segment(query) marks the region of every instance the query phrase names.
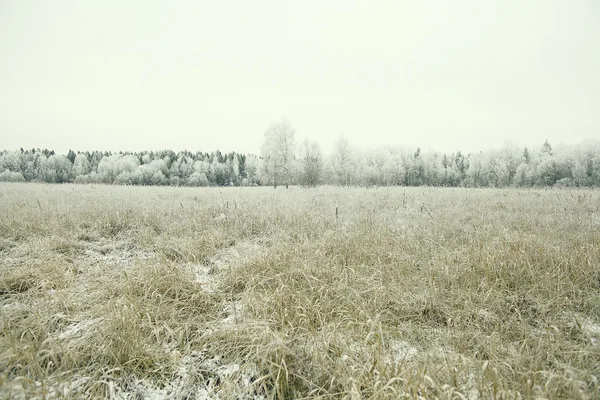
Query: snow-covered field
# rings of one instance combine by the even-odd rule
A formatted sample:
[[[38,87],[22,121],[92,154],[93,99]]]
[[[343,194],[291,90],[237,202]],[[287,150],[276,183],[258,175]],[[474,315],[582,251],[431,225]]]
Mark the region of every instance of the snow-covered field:
[[[600,191],[395,188],[185,188],[19,184],[0,184],[0,398],[116,398],[120,399],[305,398],[597,398],[600,387]]]

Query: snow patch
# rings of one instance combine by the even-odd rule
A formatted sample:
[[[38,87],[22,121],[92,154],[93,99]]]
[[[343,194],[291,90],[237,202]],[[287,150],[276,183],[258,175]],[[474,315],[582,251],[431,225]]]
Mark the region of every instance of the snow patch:
[[[233,268],[238,267],[261,256],[265,250],[264,241],[260,239],[242,241],[215,254],[209,261],[209,263],[214,269],[219,270],[225,268]]]
[[[221,357],[208,358],[206,354],[200,351],[194,351],[189,355],[182,357],[171,381],[167,383],[163,383],[159,386],[150,380],[140,379],[133,382],[125,392],[115,387],[113,397],[124,400],[142,398],[156,400],[183,398],[190,398],[206,400],[222,398],[222,381],[228,381],[243,388],[241,392],[249,387],[256,378],[258,371],[245,372],[240,364],[221,364]],[[249,397],[258,400],[265,397],[259,396]],[[203,380],[202,384],[198,382],[199,378]]]
[[[191,264],[192,269],[194,270],[196,278],[196,282],[200,283],[208,293],[214,293],[218,291],[218,284],[216,276],[221,270],[233,269],[237,268],[262,256],[266,250],[264,240],[258,239],[239,242],[219,252],[209,259],[206,265]]]
[[[192,265],[195,275],[196,282],[200,284],[207,293],[214,293],[218,290],[212,273],[212,268],[207,266],[199,265]]]
[[[58,335],[58,339],[63,340],[73,340],[77,338],[81,339],[90,333],[92,328],[103,320],[102,318],[94,318],[96,319],[91,319],[79,321],[75,323],[68,325],[66,329],[62,333]]]
[[[227,303],[223,311],[228,315],[223,319],[221,320],[221,324],[230,325],[236,324],[242,319],[242,315],[244,310],[244,307],[241,301],[232,301]]]
[[[477,381],[475,376],[473,373],[469,373],[466,386],[467,386],[466,395],[467,399],[472,400],[476,400],[480,399],[480,394],[478,389],[477,388]]]
[[[88,265],[99,265],[97,264],[116,266],[123,268],[130,268],[137,261],[144,261],[158,257],[153,253],[133,248],[125,242],[119,242],[104,240],[97,242],[88,242],[85,249],[80,256],[80,259],[85,261]]]
[[[417,356],[419,352],[416,348],[412,346],[406,341],[397,340],[389,342],[389,362],[396,364],[404,362],[413,360]]]
[[[219,399],[224,398],[223,389],[223,382],[227,382],[231,385],[239,387],[238,393],[248,393],[244,398],[259,400],[265,400],[264,396],[252,394],[251,384],[258,379],[258,369],[238,364],[222,364],[220,356],[209,358],[204,352],[194,351],[187,355],[182,357],[174,371],[172,379],[168,382],[155,382],[149,379],[132,379],[123,385],[111,380],[106,381],[109,398],[122,400],[145,399],[158,400],[191,398],[204,400]],[[43,399],[82,398],[90,397],[84,388],[92,378],[88,377],[78,377],[70,382],[63,382],[56,384],[49,382],[32,381],[24,378],[17,378],[3,385],[1,391],[12,399]]]
[[[589,336],[591,343],[595,346],[600,345],[600,324],[595,323],[589,319],[587,319],[582,322],[581,327],[583,331]]]

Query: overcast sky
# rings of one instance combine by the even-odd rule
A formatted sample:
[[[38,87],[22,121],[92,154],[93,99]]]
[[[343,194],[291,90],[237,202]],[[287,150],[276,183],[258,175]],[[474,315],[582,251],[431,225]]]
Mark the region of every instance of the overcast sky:
[[[297,128],[297,139],[317,139],[327,153],[337,136],[344,133],[353,145],[362,147],[401,146],[448,151],[472,151],[500,147],[508,141],[521,145],[539,145],[547,138],[552,144],[581,142],[584,138],[600,138],[600,0],[432,1],[168,1],[0,0],[0,149],[46,147],[62,152],[73,150],[216,150],[258,153],[268,125],[286,116]]]

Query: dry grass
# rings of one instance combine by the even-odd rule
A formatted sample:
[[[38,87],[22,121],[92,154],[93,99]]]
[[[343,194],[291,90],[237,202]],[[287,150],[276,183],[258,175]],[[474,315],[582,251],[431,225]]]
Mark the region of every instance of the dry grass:
[[[198,189],[18,184],[0,185],[0,398],[412,398],[598,398],[600,394],[600,196],[597,191],[490,190],[406,188],[353,189],[324,187],[312,190],[251,188]]]

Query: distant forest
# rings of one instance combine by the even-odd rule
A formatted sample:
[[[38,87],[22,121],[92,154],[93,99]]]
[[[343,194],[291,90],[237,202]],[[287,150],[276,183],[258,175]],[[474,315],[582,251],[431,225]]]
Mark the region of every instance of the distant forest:
[[[200,186],[316,185],[325,184],[352,186],[406,186],[491,187],[600,187],[600,142],[594,141],[554,149],[547,140],[537,150],[509,145],[499,149],[469,154],[414,151],[387,148],[365,151],[354,149],[343,136],[338,139],[331,154],[324,157],[317,142],[305,141],[299,145],[294,140],[293,130],[286,130],[289,126],[274,125],[266,135],[261,155],[213,152],[165,151],[121,152],[116,153],[95,151],[76,152],[71,151],[63,155],[47,149],[37,149],[0,152],[0,181],[94,184]]]

